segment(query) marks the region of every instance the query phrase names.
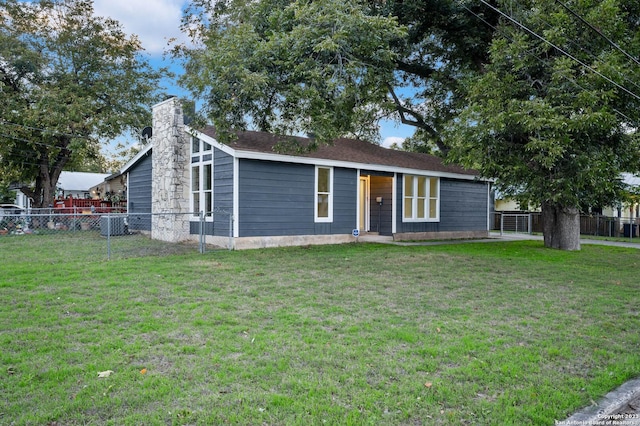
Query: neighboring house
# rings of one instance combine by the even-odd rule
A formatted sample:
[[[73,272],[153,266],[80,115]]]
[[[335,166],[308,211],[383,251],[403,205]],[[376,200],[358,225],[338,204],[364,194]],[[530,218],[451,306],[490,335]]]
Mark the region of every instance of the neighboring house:
[[[637,197],[632,202],[621,203],[619,206],[609,206],[602,209],[602,214],[609,217],[617,217],[629,219],[636,222],[640,217],[640,203]],[[640,189],[640,177],[627,173],[623,173],[621,177],[623,181],[629,188],[637,193]]]
[[[56,187],[56,198],[61,199],[70,197],[78,199],[96,199],[100,197],[96,193],[92,193],[91,188],[103,182],[109,174],[78,172],[62,171],[58,180]],[[16,204],[21,207],[27,209],[31,209],[31,201],[19,188],[13,188],[16,192]]]
[[[621,203],[617,206],[607,206],[601,209],[592,209],[591,214],[598,214],[609,217],[614,217],[635,220],[640,219],[640,203],[637,197],[634,201]],[[535,208],[531,207],[522,209],[520,204],[511,198],[502,196],[499,192],[495,191],[495,198],[494,205],[495,211],[499,213],[504,212],[512,213],[521,212],[542,212],[539,207]],[[626,186],[637,193],[640,189],[640,177],[627,173],[623,173],[621,177]]]
[[[499,213],[506,212],[514,213],[517,212],[539,212],[542,210],[538,207],[527,206],[529,208],[522,208],[519,202],[510,197],[506,197],[498,191],[496,189],[494,192],[494,210]]]
[[[105,178],[110,174],[62,171],[57,184],[57,196],[60,198],[66,198],[70,196],[74,198],[90,199],[99,198],[99,196],[95,193],[91,193],[91,188],[103,182]]]
[[[18,188],[20,187],[16,185],[15,187],[10,187],[10,189],[14,190],[16,194],[15,202],[15,206],[16,205],[23,209],[29,210],[31,207],[31,199]]]
[[[260,132],[240,132],[237,140],[227,145],[219,143],[212,128],[197,131],[186,126],[179,100],[171,97],[153,108],[153,136],[151,142],[119,171],[127,178],[128,214],[154,212],[150,228],[152,238],[168,241],[196,239],[199,228],[199,212],[203,211],[207,243],[227,245],[230,239],[235,249],[290,245],[354,242],[353,230],[391,236],[398,240],[484,237],[488,236],[490,203],[489,182],[478,177],[476,172],[454,165],[445,165],[439,158],[424,154],[391,150],[360,140],[341,139],[308,153],[280,152],[275,148],[280,139],[276,135]],[[134,230],[136,225],[130,218],[129,229]],[[295,138],[302,145],[309,139]]]
[[[121,174],[119,171],[110,175],[108,175],[99,183],[93,186],[89,190],[92,198],[96,199],[113,200],[119,201],[120,200],[124,200],[126,196],[126,176]]]

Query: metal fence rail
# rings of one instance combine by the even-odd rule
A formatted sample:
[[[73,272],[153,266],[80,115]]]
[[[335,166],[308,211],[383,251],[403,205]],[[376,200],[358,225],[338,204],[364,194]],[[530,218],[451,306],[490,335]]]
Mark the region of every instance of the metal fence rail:
[[[0,213],[0,243],[3,238],[29,238],[56,239],[70,245],[92,251],[95,256],[103,256],[107,259],[114,257],[133,257],[149,255],[179,253],[193,251],[204,253],[208,251],[233,248],[233,217],[229,212],[219,209],[208,214],[192,213],[155,213],[135,212],[121,213],[116,210],[98,212],[94,210],[82,209],[62,213],[59,209],[36,209],[18,213]]]
[[[600,215],[581,215],[580,220],[580,229],[581,235],[590,236],[620,237],[625,238],[640,238],[640,219],[627,217],[612,217]],[[493,214],[492,227],[493,231],[520,233],[543,233],[543,223],[542,214],[538,212],[525,213],[507,212],[496,212]]]

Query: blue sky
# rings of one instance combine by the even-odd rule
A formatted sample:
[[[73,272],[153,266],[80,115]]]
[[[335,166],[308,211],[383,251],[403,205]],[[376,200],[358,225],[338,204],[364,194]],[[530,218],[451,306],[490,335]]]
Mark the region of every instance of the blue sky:
[[[116,19],[123,25],[125,32],[138,35],[151,61],[154,66],[169,66],[177,74],[181,73],[180,65],[172,62],[170,58],[165,58],[164,52],[168,48],[170,39],[185,40],[179,29],[182,10],[188,2],[183,0],[94,0],[95,15],[106,16]],[[400,143],[414,132],[413,127],[396,124],[392,121],[383,121],[381,125],[381,137],[383,146],[389,146],[392,142]],[[178,87],[174,81],[166,81],[167,93],[188,97],[189,93]]]

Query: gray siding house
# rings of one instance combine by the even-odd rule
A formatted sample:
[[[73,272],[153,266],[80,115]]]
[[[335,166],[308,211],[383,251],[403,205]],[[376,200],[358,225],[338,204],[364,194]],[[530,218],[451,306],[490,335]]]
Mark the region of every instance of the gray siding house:
[[[151,190],[152,176],[152,144],[149,143],[131,160],[120,170],[119,175],[126,174],[127,190],[127,210],[129,213],[129,219],[128,228],[132,231],[151,231],[151,223],[149,214],[152,212],[151,204],[152,200]]]
[[[476,172],[454,165],[443,164],[439,158],[430,155],[391,150],[361,140],[339,139],[332,144],[311,151],[283,149],[292,142],[304,147],[310,139],[295,137],[283,145],[282,137],[262,132],[239,132],[236,140],[228,144],[219,143],[213,128],[195,129],[185,126],[179,99],[171,98],[154,107],[152,142],[121,171],[128,174],[129,213],[153,211],[154,215],[150,230],[153,238],[171,241],[195,239],[200,228],[199,212],[203,212],[207,243],[226,245],[231,241],[235,249],[292,245],[337,243],[354,241],[353,230],[391,236],[396,240],[487,237],[489,227],[489,182],[479,178]],[[182,213],[168,219],[155,216],[155,213]]]

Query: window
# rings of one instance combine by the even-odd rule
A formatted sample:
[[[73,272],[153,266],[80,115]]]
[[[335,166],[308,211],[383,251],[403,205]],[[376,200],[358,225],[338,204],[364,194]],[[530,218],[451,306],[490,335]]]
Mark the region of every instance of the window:
[[[332,222],[333,206],[332,188],[333,184],[333,169],[325,167],[316,167],[315,184],[315,222]]]
[[[404,221],[439,221],[439,179],[431,177],[404,175],[403,202],[403,217]]]
[[[192,137],[191,174],[191,210],[194,216],[199,216],[200,212],[203,212],[206,218],[212,218],[213,204],[213,163],[211,154],[201,156],[200,153],[211,151],[213,146],[195,137]]]

